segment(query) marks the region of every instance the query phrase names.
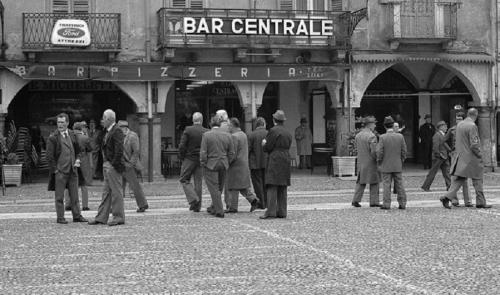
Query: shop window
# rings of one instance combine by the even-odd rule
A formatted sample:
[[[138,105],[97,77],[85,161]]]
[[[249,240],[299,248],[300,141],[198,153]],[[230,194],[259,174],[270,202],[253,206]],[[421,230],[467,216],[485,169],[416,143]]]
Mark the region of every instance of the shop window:
[[[90,11],[90,7],[89,0],[53,0],[52,5],[52,11],[55,13],[67,13],[84,14],[88,14]]]
[[[172,8],[190,8],[201,9],[204,7],[203,2],[203,0],[172,0],[171,4],[172,6]]]

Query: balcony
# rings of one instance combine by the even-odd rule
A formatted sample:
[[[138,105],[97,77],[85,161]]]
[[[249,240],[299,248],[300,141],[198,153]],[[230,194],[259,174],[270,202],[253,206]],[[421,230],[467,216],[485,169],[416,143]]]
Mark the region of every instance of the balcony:
[[[102,13],[80,14],[50,13],[23,13],[23,44],[22,49],[25,53],[48,52],[65,52],[69,51],[113,53],[114,54],[120,51],[121,47],[121,16],[117,13]],[[84,20],[88,25],[90,33],[91,43],[88,47],[76,47],[58,46],[51,43],[51,36],[54,25],[58,19],[75,19]]]
[[[413,44],[444,44],[457,38],[457,12],[460,6],[459,2],[446,2],[427,0],[412,0],[404,2],[394,2],[389,4],[389,18],[388,22],[391,28],[391,47],[394,49],[398,47],[400,43]]]
[[[327,48],[336,49],[350,49],[350,33],[351,16],[349,12],[329,11],[299,11],[267,10],[219,9],[183,9],[163,8],[158,11],[159,25],[159,49],[174,48],[249,48],[294,48],[323,49]],[[246,20],[251,18],[258,25],[273,20],[289,20],[297,24],[302,21],[308,25],[314,23],[309,29],[309,34],[286,34],[279,29],[275,29],[277,25],[271,24],[267,33],[265,29],[258,28],[256,33],[235,32],[232,21],[236,19]],[[208,26],[211,31],[214,17],[219,21],[220,30],[215,32],[186,33],[183,21],[186,16],[198,21],[204,17],[208,21]],[[322,20],[327,21],[331,29],[329,34],[310,34],[310,30],[320,30]],[[238,30],[242,24],[238,22],[237,26]]]

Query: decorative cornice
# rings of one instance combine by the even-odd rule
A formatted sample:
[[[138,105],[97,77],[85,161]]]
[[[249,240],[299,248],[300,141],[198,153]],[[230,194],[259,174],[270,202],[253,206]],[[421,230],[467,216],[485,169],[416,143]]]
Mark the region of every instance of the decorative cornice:
[[[495,60],[493,56],[484,54],[445,54],[447,53],[429,54],[357,54],[353,53],[352,59],[353,63],[375,63],[379,62],[383,63],[398,62],[423,62],[421,61],[430,62],[442,62],[465,63],[477,63],[494,64]]]

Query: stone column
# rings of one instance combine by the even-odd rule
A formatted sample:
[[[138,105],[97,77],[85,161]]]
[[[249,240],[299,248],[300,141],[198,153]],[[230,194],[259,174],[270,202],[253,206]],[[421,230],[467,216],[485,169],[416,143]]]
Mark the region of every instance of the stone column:
[[[349,111],[346,109],[338,108],[336,109],[337,127],[336,138],[337,142],[337,146],[336,155],[343,156],[349,156],[348,152],[347,143],[347,139],[350,133],[355,130],[355,108],[352,108],[349,117]]]
[[[492,171],[497,165],[496,154],[495,149],[496,151],[495,126],[495,122],[494,124],[495,116],[491,117],[492,111],[491,107],[477,107],[479,114],[477,121],[483,157],[483,161],[486,171]]]
[[[6,113],[0,113],[0,137],[4,137],[6,136],[5,131],[5,126],[6,118],[8,114]]]
[[[252,106],[251,104],[248,104],[243,106],[244,110],[244,114],[245,122],[240,122],[242,130],[247,133],[252,131],[253,129],[253,124],[254,116]],[[257,106],[257,110],[259,106]]]
[[[147,113],[139,113],[137,114],[139,125],[138,134],[140,138],[141,156],[141,161],[145,168],[143,171],[143,175],[144,179],[148,179],[148,168],[150,156],[152,156],[153,162],[153,179],[158,180],[162,179],[161,170],[161,118],[157,115],[153,115],[153,155],[149,155],[148,134],[148,118]]]
[[[245,123],[243,128],[247,131],[252,131],[252,121],[257,115],[257,110],[262,103],[263,96],[265,89],[267,85],[267,82],[235,82],[233,84],[239,94],[240,102],[245,111]]]

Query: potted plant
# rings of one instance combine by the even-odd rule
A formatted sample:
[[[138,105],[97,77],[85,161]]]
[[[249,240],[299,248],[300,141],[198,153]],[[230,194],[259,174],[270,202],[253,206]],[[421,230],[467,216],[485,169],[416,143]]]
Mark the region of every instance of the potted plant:
[[[332,156],[333,170],[333,176],[356,176],[356,164],[357,152],[355,142],[355,137],[359,130],[357,129],[351,132],[342,134],[343,140],[342,139],[343,145],[341,148],[341,156]]]
[[[2,166],[3,181],[5,185],[10,185],[8,184],[19,186],[21,185],[22,175],[22,164],[19,164],[18,156],[14,153],[8,153]]]

